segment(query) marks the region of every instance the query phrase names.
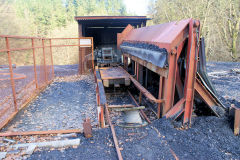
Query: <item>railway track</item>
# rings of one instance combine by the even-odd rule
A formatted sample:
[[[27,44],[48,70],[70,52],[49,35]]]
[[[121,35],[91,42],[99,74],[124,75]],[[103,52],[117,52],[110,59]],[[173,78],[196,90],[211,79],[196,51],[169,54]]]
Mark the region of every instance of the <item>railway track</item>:
[[[148,131],[144,129],[146,128],[139,129],[135,129],[134,131],[131,129],[128,130],[128,129],[125,130],[122,128],[120,133],[117,133],[120,131],[119,128],[115,129],[116,128],[112,118],[111,115],[112,115],[111,113],[112,109],[110,109],[114,106],[115,107],[124,106],[124,104],[113,105],[109,104],[106,103],[106,110],[105,114],[107,122],[108,123],[111,130],[111,132],[115,148],[117,154],[117,158],[120,160],[124,160],[123,155],[127,156],[125,155],[129,154],[127,150],[124,151],[123,147],[125,145],[129,145],[127,143],[121,144],[118,143],[124,140],[122,139],[126,140],[124,136],[133,136],[133,135],[138,133],[137,130],[144,132],[146,132]],[[129,90],[126,90],[126,92],[117,92],[117,96],[126,95],[124,96],[129,96],[130,98],[133,102],[136,108],[140,106],[135,98]],[[176,154],[171,147],[167,144],[168,152],[168,154],[172,155],[172,158],[179,160],[178,156]],[[142,118],[146,120],[150,125],[152,122],[144,112],[143,110],[140,110],[140,114]],[[139,136],[143,138],[148,138],[147,132],[145,136]],[[156,130],[154,127],[150,127],[151,129]],[[156,131],[158,135],[159,133],[160,135],[159,131]],[[106,94],[108,94],[107,92]],[[127,104],[126,106],[128,106]],[[167,143],[166,141],[165,143]],[[124,145],[122,146],[120,145]]]
[[[107,102],[105,105],[106,112],[105,113],[107,121],[110,127],[114,143],[114,144],[117,154],[119,160],[123,160],[123,157],[121,151],[122,150],[119,146],[119,143],[115,129],[115,128],[110,115],[110,111],[109,111],[111,107],[112,106],[117,107],[121,106],[125,106],[129,107],[130,105],[121,104],[115,105],[109,105]],[[124,95],[128,95],[129,96],[131,100],[134,104],[132,107],[134,106],[135,107],[140,107],[140,106],[134,97],[129,90],[125,91],[126,92],[122,91],[118,92],[113,91],[115,92],[110,94],[108,93],[105,94],[108,95],[114,94],[118,96]],[[141,108],[140,113],[141,117],[144,119],[150,124],[151,122],[147,116]]]

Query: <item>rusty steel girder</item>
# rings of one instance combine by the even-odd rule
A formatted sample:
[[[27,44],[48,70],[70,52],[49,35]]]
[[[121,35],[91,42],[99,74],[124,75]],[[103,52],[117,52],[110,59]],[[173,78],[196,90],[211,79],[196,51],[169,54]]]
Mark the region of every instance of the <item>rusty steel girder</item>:
[[[239,135],[240,131],[240,108],[236,106],[233,104],[232,105],[230,108],[230,116],[233,116],[234,122],[234,126],[233,127],[234,131],[234,135],[237,135],[235,136]]]

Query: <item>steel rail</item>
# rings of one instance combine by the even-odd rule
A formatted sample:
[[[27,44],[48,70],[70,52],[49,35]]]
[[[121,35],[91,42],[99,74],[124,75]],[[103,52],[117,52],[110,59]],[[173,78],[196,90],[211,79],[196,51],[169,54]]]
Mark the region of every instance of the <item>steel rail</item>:
[[[115,146],[118,157],[119,160],[123,160],[121,152],[118,144],[118,140],[117,139],[115,130],[113,125],[110,119],[110,117],[108,109],[108,105],[106,104],[105,103],[106,111],[106,117],[110,126],[113,138],[113,139]]]

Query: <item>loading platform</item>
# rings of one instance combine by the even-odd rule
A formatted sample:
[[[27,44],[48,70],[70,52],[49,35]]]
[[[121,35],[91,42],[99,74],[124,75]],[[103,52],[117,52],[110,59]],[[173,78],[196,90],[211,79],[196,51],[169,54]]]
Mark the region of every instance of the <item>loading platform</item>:
[[[130,84],[130,79],[128,74],[120,67],[102,67],[100,68],[99,68],[102,81],[103,81],[103,85],[106,87],[110,87],[108,86],[113,85],[116,87],[120,87],[120,84],[126,84],[124,85],[129,86]]]

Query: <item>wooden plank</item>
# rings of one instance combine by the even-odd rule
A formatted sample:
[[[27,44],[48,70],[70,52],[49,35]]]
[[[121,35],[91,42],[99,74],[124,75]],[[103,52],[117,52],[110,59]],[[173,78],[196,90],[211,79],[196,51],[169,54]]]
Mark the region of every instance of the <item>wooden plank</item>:
[[[0,137],[11,136],[22,136],[33,135],[37,135],[52,134],[59,134],[74,133],[81,133],[83,132],[79,129],[74,129],[70,130],[56,130],[40,131],[34,131],[18,132],[6,132],[0,133]]]
[[[140,110],[145,109],[145,106],[138,106],[138,107],[124,108],[111,108],[115,110],[114,111],[120,112],[125,111],[129,111]]]
[[[125,105],[109,105],[108,107],[109,109],[114,108],[123,108],[134,107],[136,106],[131,104],[127,104]]]
[[[105,68],[100,68],[101,79],[103,80],[116,79],[129,79],[129,76],[123,71],[122,70],[120,67],[109,67]]]

